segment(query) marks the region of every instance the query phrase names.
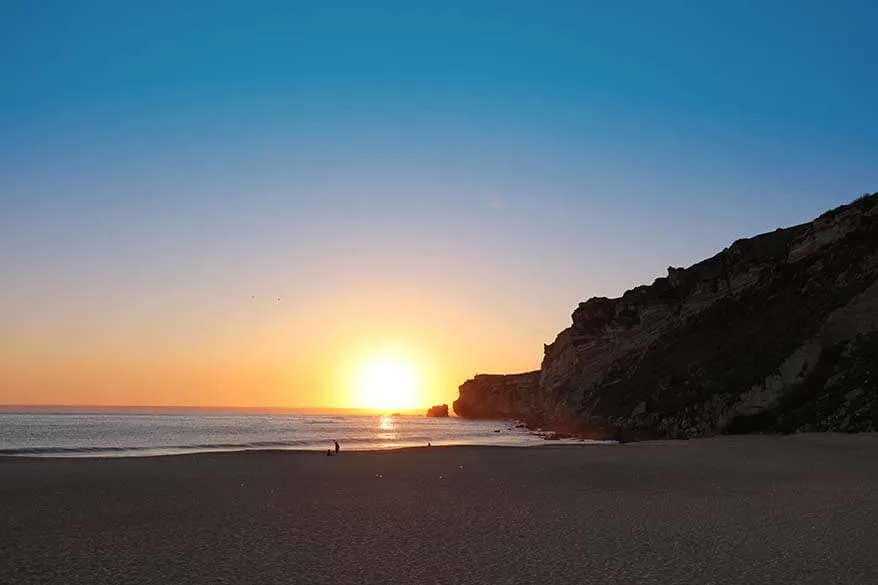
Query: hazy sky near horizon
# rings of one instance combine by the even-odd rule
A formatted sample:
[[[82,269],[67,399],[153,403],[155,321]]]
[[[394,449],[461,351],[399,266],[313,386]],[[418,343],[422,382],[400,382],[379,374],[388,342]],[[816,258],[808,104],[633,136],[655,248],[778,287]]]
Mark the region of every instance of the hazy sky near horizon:
[[[543,345],[565,326],[576,303],[596,294],[610,296],[713,254],[738,238],[805,221],[878,186],[877,3],[869,1],[465,2],[306,1],[292,2],[83,2],[0,2],[0,403],[350,406],[351,371],[364,356],[387,351],[413,361],[425,379],[424,404],[453,400],[458,383],[474,373],[538,368]]]

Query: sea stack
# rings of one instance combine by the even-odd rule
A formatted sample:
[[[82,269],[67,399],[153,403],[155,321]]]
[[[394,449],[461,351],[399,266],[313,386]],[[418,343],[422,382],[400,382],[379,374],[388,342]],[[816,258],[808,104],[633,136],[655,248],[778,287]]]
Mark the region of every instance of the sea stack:
[[[429,408],[426,414],[427,417],[449,417],[449,408],[447,404],[442,404],[440,405],[435,405]]]

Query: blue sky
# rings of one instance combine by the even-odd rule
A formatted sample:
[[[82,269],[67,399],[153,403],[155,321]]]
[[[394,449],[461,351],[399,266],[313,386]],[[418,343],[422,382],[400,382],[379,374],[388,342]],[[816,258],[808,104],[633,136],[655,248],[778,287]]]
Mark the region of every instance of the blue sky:
[[[332,336],[340,311],[403,311],[392,336],[410,337],[427,305],[444,307],[463,321],[460,333],[509,350],[472,362],[450,357],[457,369],[519,369],[538,365],[540,346],[566,325],[575,303],[596,294],[613,296],[664,273],[668,265],[689,265],[742,237],[807,220],[878,186],[877,4],[870,2],[316,2],[46,2],[0,2],[0,255],[2,344],[35,348],[67,360],[74,338],[98,354],[102,343],[148,353],[155,349],[136,335],[148,321],[196,344],[205,321],[230,336],[249,326],[237,303],[253,294],[295,300],[281,321],[303,336]],[[252,342],[271,355],[270,335]]]

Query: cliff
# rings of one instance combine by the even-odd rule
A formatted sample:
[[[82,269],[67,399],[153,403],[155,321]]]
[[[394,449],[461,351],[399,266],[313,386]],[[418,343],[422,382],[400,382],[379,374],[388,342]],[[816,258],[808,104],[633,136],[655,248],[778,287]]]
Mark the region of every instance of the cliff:
[[[537,396],[540,377],[539,371],[518,374],[502,375],[479,374],[459,387],[459,397],[452,405],[454,412],[461,417],[479,419],[530,418],[524,414],[530,407],[530,401]]]
[[[625,438],[706,436],[722,432],[834,430],[855,431],[878,429],[878,383],[875,372],[878,355],[878,192],[826,213],[812,222],[737,241],[713,257],[686,268],[668,268],[668,276],[628,291],[618,298],[593,298],[579,305],[572,314],[572,324],[545,347],[540,371],[508,376],[481,375],[464,383],[453,408],[462,417],[516,418],[564,431],[570,428]]]

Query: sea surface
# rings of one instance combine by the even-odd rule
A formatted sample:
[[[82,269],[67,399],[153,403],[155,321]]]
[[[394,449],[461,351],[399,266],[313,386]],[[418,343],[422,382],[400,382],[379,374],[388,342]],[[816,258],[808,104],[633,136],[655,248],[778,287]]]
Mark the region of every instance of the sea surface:
[[[0,415],[0,455],[67,457],[106,457],[164,455],[205,452],[257,450],[327,450],[336,439],[344,451],[389,449],[415,446],[472,445],[515,446],[522,447],[546,444],[546,440],[509,421],[476,421],[457,418],[431,418],[413,415],[376,416],[372,415],[307,415],[285,414],[255,415],[223,414],[73,414],[17,413]],[[570,439],[552,442],[581,443]]]

